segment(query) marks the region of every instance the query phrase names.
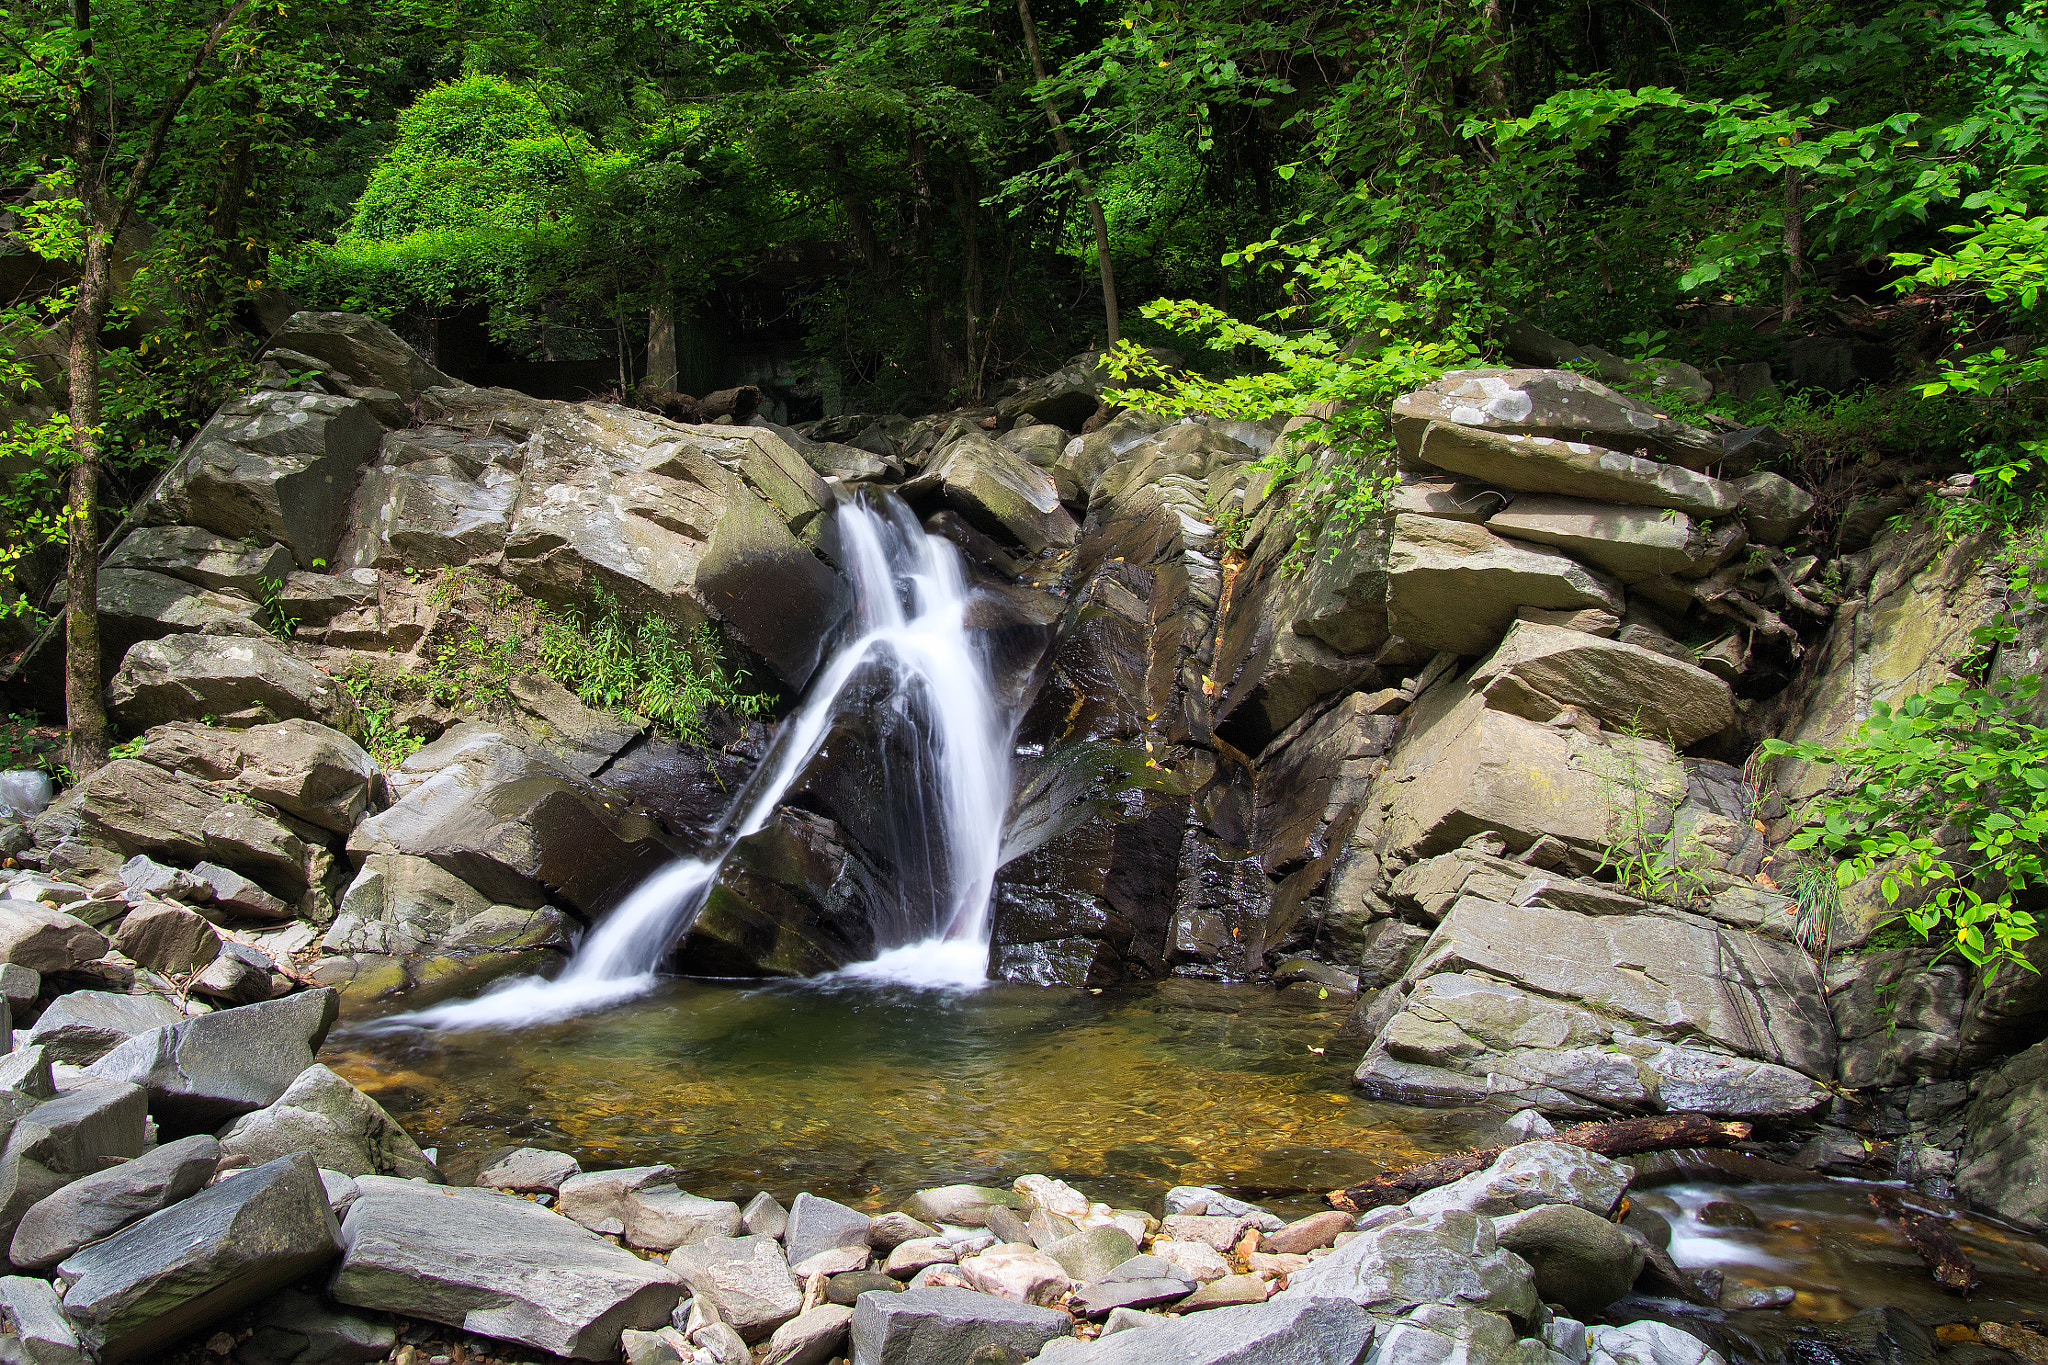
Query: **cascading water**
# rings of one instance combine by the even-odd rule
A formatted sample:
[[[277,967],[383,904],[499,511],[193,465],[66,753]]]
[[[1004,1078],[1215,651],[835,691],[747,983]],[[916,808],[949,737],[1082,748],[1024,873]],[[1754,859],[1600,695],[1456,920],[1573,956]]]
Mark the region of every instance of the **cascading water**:
[[[878,957],[845,969],[843,977],[966,989],[986,979],[988,910],[1009,794],[1012,722],[997,712],[982,657],[967,629],[968,584],[954,545],[924,532],[902,502],[886,493],[876,503],[861,498],[839,507],[838,528],[856,600],[856,635],[822,669],[801,707],[786,720],[754,774],[734,799],[702,856],[676,861],[637,886],[586,939],[559,978],[513,978],[485,995],[383,1020],[385,1027],[481,1028],[540,1023],[602,1008],[649,991],[665,956],[688,931],[737,841],[761,829],[822,746],[854,677],[869,666],[885,671],[891,689],[886,705],[903,709],[912,731],[910,771],[888,770],[899,864],[918,863],[920,874],[901,883],[931,889],[926,905],[905,907],[877,932]]]

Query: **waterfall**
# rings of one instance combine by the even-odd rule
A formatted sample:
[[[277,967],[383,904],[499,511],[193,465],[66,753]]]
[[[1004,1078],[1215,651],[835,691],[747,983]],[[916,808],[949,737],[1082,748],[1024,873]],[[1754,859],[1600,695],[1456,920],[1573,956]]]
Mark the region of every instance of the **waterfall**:
[[[838,508],[838,530],[855,598],[855,633],[816,677],[804,702],[781,726],[762,761],[728,808],[701,855],[676,861],[646,878],[591,932],[556,979],[512,978],[482,995],[382,1021],[385,1027],[481,1028],[548,1022],[619,1003],[651,989],[664,958],[688,932],[737,842],[763,828],[825,741],[850,683],[867,664],[883,670],[891,688],[887,704],[902,708],[913,730],[910,771],[887,770],[895,858],[900,869],[915,862],[921,875],[899,879],[900,888],[930,887],[925,905],[902,905],[890,922],[878,925],[876,959],[846,968],[840,977],[964,989],[985,980],[989,932],[988,911],[1009,795],[1012,722],[994,704],[985,663],[965,625],[969,588],[957,548],[923,531],[902,501],[886,492],[872,502],[865,495]]]

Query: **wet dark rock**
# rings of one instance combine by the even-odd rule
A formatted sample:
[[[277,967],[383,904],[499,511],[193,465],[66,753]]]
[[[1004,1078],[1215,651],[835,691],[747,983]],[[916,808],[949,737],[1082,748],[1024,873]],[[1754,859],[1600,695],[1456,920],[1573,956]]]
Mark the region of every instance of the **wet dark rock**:
[[[85,1344],[108,1363],[147,1356],[263,1297],[331,1261],[337,1253],[336,1225],[312,1158],[299,1153],[237,1175],[153,1215],[62,1263],[57,1273],[65,1288],[64,1305]]]
[[[836,823],[823,816],[785,807],[762,830],[740,841],[675,954],[696,973],[731,976],[810,976],[872,956],[878,907],[885,899],[876,876]]]
[[[213,1013],[140,1034],[119,1045],[88,1069],[93,1076],[141,1085],[148,1091],[150,1111],[167,1137],[215,1130],[226,1122],[276,1101],[313,1062],[313,1057],[338,1015],[338,995],[330,989],[317,989],[297,995]]]
[[[235,1365],[364,1365],[386,1359],[397,1341],[395,1327],[381,1314],[360,1314],[332,1307],[312,1296],[292,1289],[274,1294],[258,1311],[255,1330],[234,1352]]]
[[[1630,1292],[1643,1264],[1643,1251],[1638,1240],[1603,1217],[1571,1204],[1554,1204],[1495,1221],[1499,1246],[1522,1257],[1534,1269],[1536,1290],[1545,1302],[1561,1304],[1576,1317],[1588,1320]]]

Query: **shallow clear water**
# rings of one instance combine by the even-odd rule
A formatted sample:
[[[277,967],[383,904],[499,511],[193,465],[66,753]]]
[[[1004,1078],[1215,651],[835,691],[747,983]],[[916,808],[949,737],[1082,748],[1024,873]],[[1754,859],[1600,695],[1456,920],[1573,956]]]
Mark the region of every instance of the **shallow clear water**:
[[[1474,1141],[1486,1125],[1469,1117],[1359,1100],[1349,1085],[1352,1048],[1321,1052],[1344,1013],[1284,999],[1268,988],[1178,981],[1096,993],[994,984],[970,993],[924,991],[844,980],[760,985],[667,981],[647,996],[602,1014],[513,1031],[336,1033],[322,1058],[374,1095],[458,1176],[488,1148],[525,1143],[569,1150],[590,1166],[665,1162],[679,1167],[685,1189],[711,1197],[743,1197],[764,1188],[786,1200],[802,1189],[872,1208],[893,1204],[915,1189],[953,1182],[1006,1184],[1026,1171],[1059,1174],[1109,1202],[1153,1205],[1172,1184],[1222,1184],[1265,1199],[1279,1210],[1315,1211],[1322,1192]]]

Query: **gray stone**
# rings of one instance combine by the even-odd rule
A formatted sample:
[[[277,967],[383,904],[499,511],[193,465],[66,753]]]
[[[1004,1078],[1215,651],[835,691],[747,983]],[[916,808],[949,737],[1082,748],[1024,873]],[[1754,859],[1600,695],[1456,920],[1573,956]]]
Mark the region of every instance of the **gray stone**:
[[[564,1179],[558,1188],[557,1212],[600,1234],[618,1235],[624,1233],[628,1214],[627,1197],[639,1190],[673,1185],[674,1168],[664,1165],[575,1174]]]
[[[862,1293],[876,1291],[890,1293],[901,1292],[906,1285],[883,1272],[861,1271],[829,1277],[826,1286],[826,1301],[852,1307]]]
[[[148,1355],[238,1310],[329,1262],[336,1254],[336,1226],[312,1159],[299,1153],[229,1178],[189,1199],[158,1212],[62,1263],[57,1276],[65,1285],[64,1306],[85,1345],[107,1363]]]
[[[974,430],[961,430],[935,458],[929,469],[908,488],[936,487],[948,504],[985,532],[1008,537],[1032,553],[1074,545],[1080,528],[1061,504],[1055,478]]]
[[[1473,369],[1447,372],[1427,386],[1395,400],[1392,423],[1405,451],[1432,420],[1493,431],[1567,438],[1627,451],[1644,450],[1654,456],[1698,471],[1722,460],[1724,445],[1717,433],[1676,421],[1646,403],[1584,375],[1565,369]],[[1599,348],[1548,347],[1548,359],[1578,358]],[[1617,379],[1628,367],[1616,368]]]
[[[51,1068],[53,1060],[44,1048],[38,1045],[29,1045],[16,1048],[0,1057],[0,1090],[10,1090],[27,1097],[38,1099],[53,1099],[56,1094]]]
[[[1589,1351],[1588,1365],[1726,1365],[1725,1358],[1683,1329],[1663,1323],[1644,1321],[1621,1327],[1594,1326],[1587,1329]]]
[[[1644,1252],[1641,1240],[1625,1232],[1604,1217],[1572,1204],[1555,1204],[1495,1220],[1499,1246],[1522,1257],[1533,1268],[1535,1287],[1544,1302],[1560,1304],[1579,1318],[1591,1318],[1630,1291],[1643,1266]]]
[[[267,581],[280,583],[295,566],[289,551],[280,544],[255,545],[190,526],[141,526],[129,532],[104,558],[102,567],[149,571],[179,579],[205,589],[231,591],[255,600]]]
[[[272,1104],[236,1119],[221,1131],[220,1144],[223,1155],[244,1157],[251,1165],[268,1162],[291,1152],[311,1152],[321,1168],[351,1176],[378,1175],[434,1179],[434,1169],[412,1138],[376,1102],[326,1066],[315,1064],[302,1071]]]
[[[1211,1188],[1177,1186],[1170,1188],[1164,1199],[1164,1212],[1169,1215],[1196,1212],[1195,1205],[1201,1204],[1200,1213],[1212,1216],[1225,1215],[1246,1220],[1247,1225],[1263,1232],[1276,1232],[1286,1225],[1284,1220],[1263,1207],[1226,1195]]]
[[[174,976],[186,975],[212,962],[219,953],[221,941],[212,924],[186,907],[170,902],[146,902],[130,912],[121,922],[113,940],[122,953],[138,964]]]
[[[167,1137],[218,1129],[222,1124],[275,1102],[308,1067],[337,1015],[339,999],[333,990],[318,989],[283,998],[216,1012],[140,1034],[117,1046],[88,1069],[93,1076],[142,1085],[148,1092],[150,1111]]]
[[[1474,655],[1489,651],[1525,606],[1561,611],[1598,608],[1619,614],[1624,604],[1620,585],[1555,549],[1505,539],[1480,526],[1430,517],[1397,515],[1388,566],[1386,597],[1389,631],[1425,650]]]
[[[333,1308],[314,1297],[295,1290],[284,1290],[270,1297],[257,1313],[255,1331],[237,1347],[233,1357],[236,1365],[364,1365],[387,1358],[396,1342],[396,1328],[381,1314],[367,1316]]]
[[[809,1310],[779,1327],[772,1335],[762,1365],[823,1365],[839,1353],[847,1338],[853,1309],[836,1304],[823,1304]]]
[[[310,664],[288,654],[267,638],[215,635],[181,634],[138,644],[128,651],[108,690],[113,709],[124,724],[137,729],[205,718],[257,722],[295,719],[348,725],[354,714],[354,702],[337,681]]]
[[[1176,1303],[1177,1312],[1188,1314],[1263,1303],[1273,1295],[1277,1287],[1276,1282],[1259,1275],[1246,1273],[1228,1275],[1203,1283],[1194,1293]]]
[[[0,963],[0,1000],[4,1000],[13,1011],[24,1011],[36,1001],[41,992],[41,976],[38,971],[16,963]]]
[[[197,526],[230,537],[262,543],[283,541],[299,565],[332,558],[359,467],[374,454],[383,435],[380,423],[365,404],[346,398],[302,392],[259,391],[223,404],[161,483],[147,513],[152,522]]]
[[[2048,1169],[2044,1169],[2041,1153],[2048,1150],[2048,1041],[2039,1042],[2007,1060],[1978,1080],[1965,1125],[1967,1136],[1956,1178],[1957,1189],[1976,1205],[2036,1231],[2048,1230]]]
[[[305,310],[293,313],[270,339],[268,350],[292,352],[315,361],[333,377],[348,386],[384,390],[401,403],[411,403],[429,389],[458,383],[429,364],[387,325],[375,318],[361,314]]]
[[[907,1240],[890,1249],[883,1264],[884,1273],[897,1279],[910,1279],[929,1266],[958,1263],[960,1250],[937,1235]]]
[[[1808,1114],[1829,1102],[1829,1093],[1820,1083],[1788,1067],[1691,1048],[1669,1047],[1659,1049],[1645,1059],[1645,1065],[1656,1074],[1658,1105],[1670,1112],[1696,1112],[1749,1119],[1785,1119]]]
[[[700,1198],[672,1186],[652,1186],[628,1193],[624,1198],[624,1235],[629,1244],[646,1249],[666,1251],[687,1244],[734,1237],[741,1232],[740,1210],[736,1203]],[[863,1251],[859,1263],[864,1267],[866,1259]]]
[[[1417,1196],[1407,1207],[1414,1216],[1454,1215],[1458,1210],[1495,1218],[1545,1205],[1572,1204],[1604,1218],[1619,1201],[1633,1175],[1629,1167],[1577,1146],[1549,1140],[1537,1140],[1508,1148],[1485,1169]]]
[[[320,1174],[332,1210],[339,1219],[360,1196],[360,1189],[354,1178],[338,1172],[322,1170]]]
[[[994,1205],[1020,1211],[1024,1206],[1023,1197],[1010,1189],[969,1185],[951,1185],[916,1192],[902,1206],[902,1211],[923,1222],[934,1225],[944,1223],[974,1227],[985,1226],[987,1209]]]
[[[1117,1333],[1161,1324],[1165,1320],[1161,1315],[1118,1306],[1111,1310],[1104,1322],[1099,1336],[1109,1336]]]
[[[684,1279],[693,1293],[710,1304],[719,1319],[729,1325],[748,1342],[760,1341],[801,1311],[803,1296],[792,1275],[781,1245],[772,1237],[744,1236],[682,1246],[669,1255],[668,1265]]]
[[[818,1198],[807,1193],[799,1193],[792,1204],[784,1237],[791,1264],[800,1263],[822,1251],[847,1246],[867,1246],[870,1216],[832,1201]]]
[[[1519,619],[1470,679],[1470,686],[1486,698],[1489,707],[1540,722],[1550,722],[1571,705],[1597,719],[1604,728],[1659,738],[1678,749],[1725,729],[1734,719],[1733,696],[1727,683],[1700,668],[1634,645]]]
[[[908,1241],[939,1236],[939,1230],[900,1212],[892,1212],[870,1218],[867,1244],[879,1252],[887,1252]]]
[[[1810,494],[1774,472],[1761,471],[1734,481],[1733,485],[1739,498],[1742,519],[1752,538],[1765,545],[1782,545],[1805,527],[1815,512],[1815,501]]]
[[[289,826],[260,806],[227,802],[200,826],[207,854],[210,860],[251,873],[273,888],[287,901],[299,900],[310,887],[312,858],[310,847]]]
[[[188,987],[191,993],[230,1007],[253,1003],[269,999],[278,992],[272,973],[277,963],[263,951],[238,942],[222,941],[218,956],[190,980]]]
[[[473,1183],[478,1186],[505,1189],[523,1193],[542,1192],[553,1194],[559,1190],[563,1182],[581,1173],[581,1166],[575,1158],[564,1153],[539,1148],[519,1148],[498,1158],[479,1172]]]
[[[133,1036],[181,1021],[186,1016],[171,1001],[155,995],[132,995],[95,991],[75,991],[57,997],[30,1027],[28,1042],[44,1049],[50,1059],[81,1065],[90,1064]]]
[[[1545,437],[1498,433],[1442,422],[1430,422],[1413,434],[1412,456],[1436,467],[1512,490],[1671,509],[1700,517],[1719,517],[1735,509],[1739,500],[1734,486],[1679,466],[1582,443]]]
[[[623,1329],[651,1330],[667,1323],[681,1295],[674,1273],[629,1253],[526,1199],[489,1190],[451,1188],[370,1175],[357,1180],[361,1193],[341,1227],[344,1256],[328,1291],[341,1303],[393,1312],[579,1359],[615,1358]]]
[[[743,1232],[748,1235],[764,1235],[780,1239],[785,1234],[789,1214],[772,1195],[763,1191],[757,1193],[742,1210],[741,1223]]]
[[[1084,1286],[1068,1302],[1069,1310],[1081,1317],[1100,1318],[1119,1310],[1170,1304],[1186,1297],[1197,1289],[1193,1281],[1168,1276],[1159,1278],[1136,1280],[1107,1280]]]
[[[686,1360],[694,1360],[694,1350],[677,1328],[667,1327],[649,1333],[626,1328],[621,1334],[621,1347],[626,1365],[679,1365]]]
[[[1552,999],[1599,1001],[1607,1018],[1634,1021],[1640,1029],[1676,1038],[1693,1038],[1794,1069],[1812,1078],[1833,1076],[1835,1039],[1810,959],[1794,945],[1759,936],[1727,932],[1711,921],[1680,914],[1579,914],[1535,904],[1504,906],[1466,896],[1454,905],[1408,975],[1414,980],[1440,972],[1482,972]]]
[[[121,865],[120,874],[124,888],[131,903],[138,897],[147,896],[191,903],[203,903],[211,898],[212,888],[202,879],[184,870],[163,865],[139,853]]]
[[[1051,1340],[1071,1334],[1073,1320],[1065,1313],[1013,1302],[964,1289],[926,1288],[895,1294],[864,1294],[856,1304],[851,1322],[852,1365],[934,1365],[971,1360],[982,1348],[997,1347],[1013,1359],[1028,1360],[1039,1354]]]
[[[1138,1254],[1138,1247],[1128,1232],[1116,1227],[1085,1228],[1042,1249],[1077,1283],[1088,1284],[1101,1279]]]
[[[803,1261],[792,1264],[791,1273],[801,1283],[806,1283],[815,1276],[822,1275],[828,1277],[867,1269],[871,1260],[869,1250],[865,1245],[851,1245],[821,1250]],[[905,1248],[920,1246],[918,1242],[904,1243]]]
[[[196,1193],[212,1178],[220,1153],[219,1144],[210,1136],[196,1135],[155,1148],[128,1162],[82,1177],[31,1206],[16,1227],[9,1253],[10,1262],[23,1269],[43,1270],[140,1219]]]
[[[66,972],[103,955],[108,947],[106,938],[83,921],[66,913],[32,902],[10,899],[0,902],[0,961],[19,965],[42,974]]]
[[[25,1097],[3,1096],[5,1117],[15,1120],[0,1156],[0,1240],[11,1242],[17,1224],[37,1203],[83,1177],[103,1170],[110,1162],[135,1157],[144,1150],[147,1118],[145,1097],[133,1085],[86,1084],[39,1104]]]
[[[1513,506],[1486,519],[1485,524],[1494,534],[1558,548],[1629,583],[1663,574],[1688,576],[1707,560],[1709,543],[1685,514],[1652,507],[1637,507],[1526,493],[1515,498]]]
[[[45,1280],[11,1276],[0,1278],[0,1313],[4,1313],[8,1329],[29,1365],[84,1365],[85,1360],[76,1331],[63,1313],[60,1292]]]
[[[241,874],[219,864],[201,861],[192,869],[193,875],[203,878],[213,891],[213,908],[227,914],[275,922],[292,918],[292,910],[284,902]]]
[[[182,722],[151,731],[137,757],[168,770],[192,775],[229,787],[305,822],[345,835],[363,815],[376,763],[353,739],[329,727],[306,719],[291,719],[278,723],[231,730]]]
[[[1410,1212],[1371,1228],[1293,1274],[1280,1297],[1287,1300],[1334,1298],[1348,1301],[1377,1314],[1398,1315],[1422,1304],[1463,1303],[1525,1320],[1539,1304],[1528,1264],[1498,1246],[1491,1220],[1457,1207],[1426,1214]]]
[[[1364,1365],[1373,1342],[1376,1324],[1366,1310],[1337,1298],[1280,1298],[1265,1303],[1217,1309],[1193,1318],[1163,1321],[1142,1331],[1107,1333],[1092,1343],[1047,1353],[1045,1361],[1059,1365],[1279,1365]]]

